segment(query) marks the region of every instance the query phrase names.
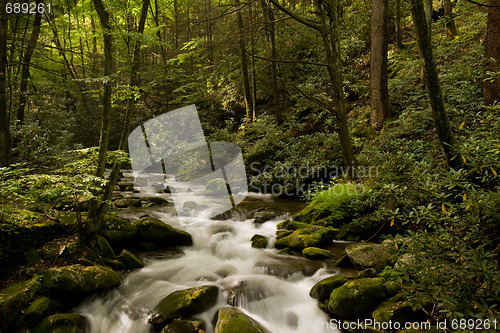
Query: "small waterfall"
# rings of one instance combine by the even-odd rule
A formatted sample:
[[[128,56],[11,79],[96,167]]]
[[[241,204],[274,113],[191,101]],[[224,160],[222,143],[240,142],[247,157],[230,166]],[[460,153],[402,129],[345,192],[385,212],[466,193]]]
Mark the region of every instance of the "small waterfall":
[[[254,223],[247,213],[254,209],[275,204],[274,199],[264,195],[252,195],[241,204],[242,208],[225,220],[207,219],[202,212],[195,216],[175,217],[171,208],[146,208],[121,210],[121,214],[129,218],[137,218],[146,213],[161,219],[174,227],[183,229],[191,234],[193,239],[193,246],[184,248],[185,255],[173,258],[145,257],[146,267],[126,274],[121,286],[102,297],[87,299],[75,311],[86,316],[90,322],[90,333],[123,333],[154,332],[153,328],[147,321],[150,310],[162,299],[173,291],[208,284],[216,285],[222,291],[215,306],[208,311],[195,316],[206,323],[206,333],[213,333],[214,329],[212,321],[217,309],[230,305],[239,307],[273,333],[307,333],[340,332],[328,325],[329,319],[318,307],[317,301],[311,298],[308,294],[314,283],[331,274],[332,270],[323,267],[322,263],[296,257],[279,254],[273,247],[277,223],[285,219],[286,215],[261,224]],[[263,235],[270,240],[267,249],[252,249],[250,238],[255,234]],[[139,191],[138,196],[150,196],[156,194]]]

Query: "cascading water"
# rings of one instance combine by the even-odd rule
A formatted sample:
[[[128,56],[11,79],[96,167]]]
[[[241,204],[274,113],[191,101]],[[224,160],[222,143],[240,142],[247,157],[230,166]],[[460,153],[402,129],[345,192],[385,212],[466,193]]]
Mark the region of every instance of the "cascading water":
[[[175,257],[158,255],[144,258],[146,264],[145,268],[125,274],[122,285],[103,297],[88,299],[75,310],[86,316],[90,323],[90,332],[123,333],[153,332],[153,326],[148,323],[148,316],[157,303],[173,291],[210,284],[218,286],[221,291],[216,305],[208,311],[193,317],[203,320],[206,324],[206,333],[214,332],[213,318],[219,308],[232,305],[239,307],[273,333],[290,333],[340,332],[328,325],[329,317],[319,309],[316,301],[309,296],[309,291],[316,282],[327,276],[331,275],[334,271],[325,267],[322,263],[301,258],[279,254],[272,246],[274,242],[277,223],[285,218],[285,214],[280,217],[261,224],[254,223],[253,219],[246,219],[246,212],[258,207],[274,205],[273,210],[279,209],[276,201],[265,195],[254,195],[243,201],[239,216],[224,220],[207,219],[202,212],[196,216],[177,217],[171,207],[156,208],[126,209],[119,212],[125,217],[134,219],[146,213],[162,220],[172,226],[189,232],[193,239],[193,246],[184,248],[185,255]],[[267,249],[256,249],[251,247],[251,239],[254,234],[260,234],[270,239]],[[135,196],[146,196],[159,195],[142,190]],[[187,195],[186,202],[191,199]]]

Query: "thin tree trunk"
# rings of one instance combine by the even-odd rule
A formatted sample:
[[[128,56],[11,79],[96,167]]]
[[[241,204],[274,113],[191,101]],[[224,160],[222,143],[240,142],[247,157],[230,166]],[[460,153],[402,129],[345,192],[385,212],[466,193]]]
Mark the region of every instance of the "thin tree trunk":
[[[396,49],[401,50],[403,47],[402,39],[401,20],[401,9],[400,4],[401,0],[395,0],[395,30],[396,28],[395,45]]]
[[[437,133],[445,155],[448,166],[455,169],[459,168],[462,164],[459,154],[458,147],[458,143],[451,128],[449,120],[446,112],[438,75],[433,57],[432,46],[423,5],[422,0],[411,0],[411,10],[415,27],[420,57],[423,65],[427,88],[433,115],[434,123]]]
[[[255,45],[254,26],[253,28],[254,22],[254,18],[253,13],[252,4],[249,5],[250,21],[250,26],[251,24],[250,31],[251,53],[251,65],[252,73],[251,77],[252,87],[251,91],[252,93],[252,122],[255,122],[256,114],[257,87],[256,73],[255,54]]]
[[[246,117],[246,122],[250,119],[250,115],[253,109],[252,97],[251,92],[249,77],[248,68],[248,62],[245,47],[244,31],[243,20],[240,8],[237,12],[237,27],[239,34],[239,40],[240,58],[242,75],[244,92],[244,97]],[[236,6],[239,6],[240,2],[239,0],[236,0]]]
[[[500,0],[489,0],[489,5],[498,7],[489,7],[488,11],[487,28],[485,44],[485,80],[483,84],[483,94],[486,105],[491,105],[496,102],[500,102],[500,79],[497,74],[496,78],[491,78],[488,72],[492,73],[496,73],[500,72],[500,6]]]
[[[447,34],[448,38],[453,39],[457,34],[457,29],[454,20],[452,8],[451,0],[443,0],[444,4],[444,14],[446,22],[447,30]]]
[[[370,101],[371,107],[371,115],[370,119],[371,125],[374,130],[380,130],[383,126],[384,122],[390,117],[390,106],[388,88],[388,79],[387,70],[388,60],[387,56],[389,39],[388,28],[388,0],[372,0],[371,13],[371,32],[370,75],[371,97]]]
[[[2,10],[0,10],[0,167],[7,166],[10,162],[10,155],[11,147],[10,128],[8,118],[6,87],[7,59],[7,45],[8,23],[8,15],[5,10],[4,11],[7,1],[5,0],[0,1]]]
[[[32,32],[24,55],[22,64],[21,79],[20,87],[19,92],[19,101],[17,113],[17,120],[19,125],[23,124],[24,119],[24,115],[27,96],[28,81],[30,73],[30,65],[32,56],[36,47],[40,31],[41,19],[42,14],[41,11],[37,11],[35,15]],[[36,0],[37,9],[40,3],[43,3],[43,0]]]

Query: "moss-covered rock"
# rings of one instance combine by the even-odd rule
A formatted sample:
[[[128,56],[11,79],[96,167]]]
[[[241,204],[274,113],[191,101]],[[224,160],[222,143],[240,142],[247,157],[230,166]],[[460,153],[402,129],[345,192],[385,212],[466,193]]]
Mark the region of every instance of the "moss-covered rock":
[[[350,241],[354,241],[359,242],[368,239],[372,237],[376,234],[384,234],[388,232],[389,224],[382,220],[372,220],[369,215],[357,218],[352,221],[345,224],[340,227],[337,237],[339,239]],[[387,230],[384,226],[384,222],[387,226]]]
[[[227,185],[225,180],[221,178],[217,178],[209,181],[204,192],[204,195],[209,196],[213,196],[215,197],[227,195]]]
[[[307,247],[319,247],[327,245],[332,242],[335,232],[329,229],[323,227],[315,226],[311,226],[307,228],[302,228],[295,230],[290,234],[281,238],[277,239],[275,243],[275,247],[279,249],[287,248],[288,247],[295,251],[300,252]]]
[[[385,248],[379,244],[367,243],[362,243],[360,244],[349,244],[345,249],[346,254],[349,258],[354,267],[360,269],[373,268],[380,271],[389,264],[388,259],[389,255]]]
[[[101,235],[97,235],[97,246],[101,252],[103,256],[104,257],[110,259],[114,259],[117,257],[116,256],[111,246],[107,240],[102,236]]]
[[[16,322],[15,327],[19,328],[24,327],[32,327],[36,325],[42,318],[53,314],[63,306],[60,303],[54,300],[50,299],[46,297],[42,297],[33,301],[23,312]]]
[[[102,229],[100,233],[108,240],[111,245],[116,247],[128,245],[132,242],[137,238],[137,229],[129,220],[121,218],[117,216],[112,214],[107,214],[104,219],[104,223]]]
[[[114,203],[115,207],[120,208],[137,207],[141,207],[142,205],[142,200],[137,198],[122,198],[124,199],[119,199],[114,201]]]
[[[144,262],[129,251],[125,249],[119,254],[118,260],[124,264],[127,269],[138,269],[144,267]]]
[[[205,324],[199,320],[174,320],[174,321],[166,325],[160,333],[203,333],[205,328]]]
[[[348,282],[347,278],[341,275],[334,275],[318,282],[312,287],[309,293],[310,296],[321,301],[328,300],[332,291],[337,288]]]
[[[363,279],[351,281],[344,284],[340,287],[333,290],[328,301],[328,310],[334,314],[345,318],[349,318],[365,316],[374,308],[384,300],[386,296],[383,278],[365,278]]]
[[[270,212],[260,211],[258,211],[254,213],[252,217],[254,218],[254,223],[256,223],[260,224],[266,222],[275,218],[279,215],[278,214]]]
[[[60,313],[45,318],[31,331],[34,333],[85,333],[86,329],[87,321],[85,317],[81,315],[73,313]]]
[[[146,203],[144,206],[145,207],[152,207],[162,205],[166,205],[170,204],[167,200],[161,197],[155,196],[157,197],[151,197],[145,198],[142,200],[147,202]]]
[[[148,216],[137,221],[135,225],[142,240],[153,243],[161,247],[169,247],[179,245],[179,246],[186,245],[192,245],[192,239],[190,234],[184,231],[178,230],[158,219]]]
[[[333,254],[328,250],[315,247],[308,247],[304,249],[303,248],[302,253],[306,258],[311,259],[325,259],[332,258]]]
[[[251,239],[251,244],[253,248],[266,248],[268,243],[268,242],[267,238],[261,235],[255,234]]]
[[[0,291],[0,331],[4,331],[13,324],[16,319],[21,313],[23,309],[27,306],[32,299],[41,289],[41,283],[34,279],[19,283],[14,284]]]
[[[372,312],[372,316],[376,321],[381,322],[396,322],[403,323],[410,322],[425,321],[425,313],[421,310],[413,310],[411,306],[409,301],[406,300],[407,293],[403,292],[391,298],[380,305]]]
[[[219,291],[217,287],[212,285],[207,285],[205,286],[197,287],[176,291],[170,294],[157,304],[152,312],[152,316],[149,318],[151,323],[156,326],[164,324],[176,318],[190,317],[191,316],[205,311],[216,304]]]
[[[289,221],[291,222],[287,223],[286,228],[288,230],[295,230],[303,228],[309,228],[312,226],[308,223],[307,223],[296,221]]]
[[[269,333],[269,331],[256,321],[243,313],[242,311],[236,308],[230,307],[220,309],[217,314],[217,322],[215,328],[215,333]]]
[[[43,277],[42,281],[43,289],[48,295],[69,300],[75,300],[75,298],[83,297],[93,292],[107,290],[121,285],[121,276],[110,268],[99,266],[89,266],[73,265],[47,269],[41,273]]]
[[[134,189],[134,184],[131,182],[120,182],[117,184],[121,192],[122,191],[133,191]]]

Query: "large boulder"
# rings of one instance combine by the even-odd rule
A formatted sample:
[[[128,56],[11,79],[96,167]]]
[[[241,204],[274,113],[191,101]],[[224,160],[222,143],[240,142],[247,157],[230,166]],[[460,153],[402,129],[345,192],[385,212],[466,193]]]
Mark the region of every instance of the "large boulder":
[[[15,327],[19,328],[24,327],[32,327],[36,325],[42,318],[53,314],[57,312],[61,307],[61,303],[50,299],[46,297],[42,297],[33,301],[23,312],[16,322]]]
[[[142,200],[138,198],[121,198],[123,199],[118,199],[114,201],[114,205],[118,208],[138,207],[141,207],[142,205]]]
[[[206,286],[197,287],[176,291],[170,294],[156,305],[150,318],[151,323],[156,326],[164,324],[176,318],[189,317],[207,310],[216,304],[219,291],[217,286],[210,285],[204,285]]]
[[[31,331],[34,333],[85,333],[86,329],[87,321],[85,317],[81,315],[73,313],[60,313],[45,318]]]
[[[345,249],[346,254],[349,258],[354,267],[360,269],[373,268],[380,272],[385,266],[389,265],[389,254],[385,247],[381,245],[372,243],[361,243],[359,244],[349,244]]]
[[[142,240],[153,243],[162,247],[169,247],[179,245],[179,246],[186,245],[192,245],[192,239],[189,233],[174,228],[160,220],[149,216],[141,219],[136,222],[135,225]]]
[[[129,220],[121,218],[115,215],[109,214],[105,216],[103,226],[100,232],[108,241],[111,245],[116,247],[128,245],[136,239],[137,235],[137,229]]]
[[[41,273],[43,289],[48,295],[69,300],[82,297],[94,292],[107,290],[121,285],[121,276],[110,268],[99,266],[91,266],[73,265],[71,266],[65,266],[47,269]]]
[[[166,325],[160,333],[204,333],[205,325],[202,321],[198,320],[174,320],[174,321]]]
[[[329,311],[338,316],[345,318],[349,318],[367,316],[369,312],[384,300],[386,296],[384,281],[382,278],[365,278],[347,282],[340,287],[335,289],[331,292],[327,307]]]
[[[144,262],[129,251],[125,249],[124,248],[118,258],[118,260],[124,264],[127,269],[136,269],[143,268],[144,266]]]
[[[266,237],[261,235],[255,234],[251,239],[251,244],[253,248],[266,248],[268,243],[268,241]]]
[[[337,288],[338,288],[348,282],[348,279],[342,275],[333,275],[318,282],[312,287],[309,293],[310,296],[321,301],[328,300],[332,291]]]
[[[372,317],[378,322],[396,322],[403,323],[410,322],[425,321],[425,313],[421,310],[414,310],[408,300],[406,300],[407,292],[402,292],[391,298],[383,303],[375,309],[372,313]]]
[[[300,252],[307,247],[319,247],[327,245],[332,242],[335,234],[333,230],[328,229],[324,227],[315,226],[311,226],[307,228],[300,228],[295,230],[287,236],[277,239],[275,243],[275,247],[280,249],[285,248],[289,248],[295,251]]]
[[[328,250],[315,247],[308,247],[302,250],[302,255],[309,259],[325,259],[332,258],[333,254]]]
[[[256,321],[243,313],[242,311],[233,307],[229,307],[220,309],[217,314],[217,322],[215,328],[215,333],[269,333],[269,331]]]
[[[22,311],[30,302],[35,295],[41,288],[41,284],[36,279],[30,280],[12,285],[0,291],[0,331],[5,331],[16,319],[20,315]]]

